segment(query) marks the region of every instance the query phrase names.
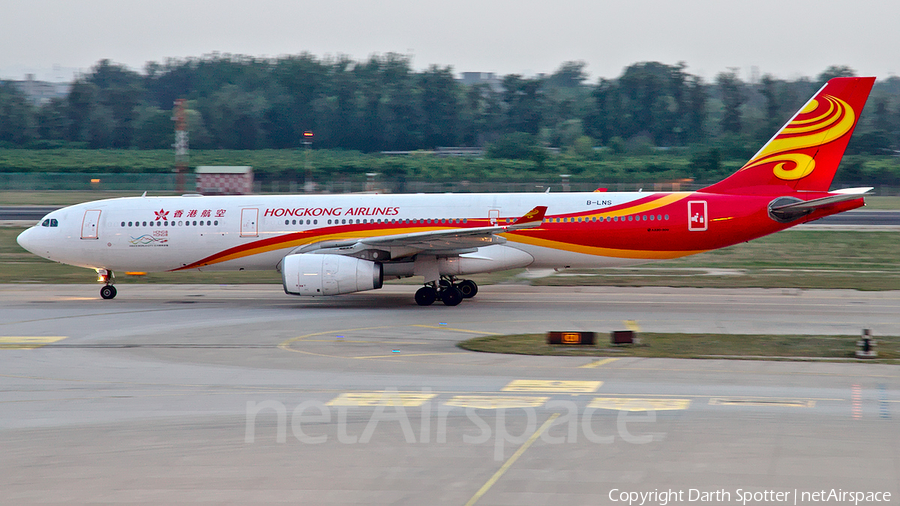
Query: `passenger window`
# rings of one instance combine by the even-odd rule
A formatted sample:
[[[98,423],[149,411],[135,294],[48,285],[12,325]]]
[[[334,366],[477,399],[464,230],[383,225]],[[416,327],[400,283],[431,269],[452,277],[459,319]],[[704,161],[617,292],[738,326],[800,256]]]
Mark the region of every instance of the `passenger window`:
[[[121,222],[121,227],[125,227],[125,222],[123,222],[125,221]]]

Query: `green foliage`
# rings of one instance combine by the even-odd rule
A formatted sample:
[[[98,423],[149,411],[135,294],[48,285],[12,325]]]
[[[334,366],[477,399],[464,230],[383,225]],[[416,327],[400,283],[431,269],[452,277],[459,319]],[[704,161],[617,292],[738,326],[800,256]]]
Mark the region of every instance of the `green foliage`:
[[[594,148],[594,141],[590,137],[582,135],[577,138],[572,145],[571,152],[582,158],[589,159],[597,157]]]
[[[408,56],[389,53],[358,61],[346,57],[322,58],[303,53],[270,59],[226,54],[148,63],[141,73],[103,59],[73,83],[68,96],[39,105],[30,104],[13,83],[0,83],[0,148],[62,149],[74,170],[170,170],[171,155],[148,155],[148,159],[101,155],[92,163],[66,153],[70,148],[122,149],[169,149],[173,141],[171,110],[174,99],[188,98],[188,123],[191,151],[228,150],[218,155],[201,155],[230,165],[249,157],[263,174],[288,174],[302,169],[282,155],[236,156],[233,151],[289,150],[303,146],[303,131],[315,131],[314,152],[344,150],[348,152],[412,151],[444,146],[488,146],[494,165],[505,157],[544,172],[561,163],[572,175],[598,173],[590,162],[601,161],[587,141],[593,139],[615,157],[650,157],[660,149],[692,147],[700,167],[694,176],[704,179],[743,163],[799,108],[820,85],[807,77],[786,81],[766,76],[758,83],[744,83],[734,71],[719,74],[715,83],[705,83],[682,63],[639,62],[625,68],[620,77],[588,83],[585,61],[567,61],[547,77],[500,76],[499,81],[466,86],[455,79],[453,68],[434,66],[415,71]],[[847,153],[879,157],[900,148],[900,77],[877,81],[868,107],[863,114]],[[456,162],[405,162],[388,170],[409,178],[458,170]],[[847,170],[846,177],[894,179],[894,165],[874,165],[868,160]],[[625,175],[620,168],[604,166],[602,175],[633,180],[651,173],[660,178],[670,170],[641,161],[635,174]],[[348,165],[322,165],[321,170],[354,175],[382,162],[356,159]],[[559,147],[565,155],[558,158],[511,136],[520,131],[532,136],[530,143]],[[855,74],[849,67],[829,66],[816,80]],[[0,161],[5,169],[38,170],[24,159]],[[471,162],[472,173],[491,174],[488,168]],[[709,155],[715,150],[720,156],[718,165]]]
[[[530,134],[522,132],[517,132],[501,136],[497,141],[489,145],[486,153],[488,158],[497,159],[526,160],[531,160],[540,164],[544,162],[547,157],[546,150],[537,144],[534,137]]]

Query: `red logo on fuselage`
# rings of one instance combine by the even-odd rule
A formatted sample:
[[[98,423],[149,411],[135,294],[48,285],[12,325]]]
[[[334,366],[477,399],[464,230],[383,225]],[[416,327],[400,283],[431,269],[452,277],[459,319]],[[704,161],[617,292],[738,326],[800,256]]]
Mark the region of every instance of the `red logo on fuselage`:
[[[159,211],[155,211],[156,218],[154,219],[157,221],[163,221],[168,219],[167,216],[169,212],[162,209]]]

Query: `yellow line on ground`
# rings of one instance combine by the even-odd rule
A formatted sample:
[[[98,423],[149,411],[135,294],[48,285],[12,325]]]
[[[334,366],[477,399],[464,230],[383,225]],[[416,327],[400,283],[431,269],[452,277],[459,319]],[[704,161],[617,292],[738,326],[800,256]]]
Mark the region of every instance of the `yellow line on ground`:
[[[339,334],[363,330],[371,330],[391,328],[396,328],[394,324],[389,326],[383,326],[336,330],[331,330],[303,335],[288,339],[279,344],[278,343],[278,348],[288,351],[299,351],[290,349],[290,345],[305,338],[329,334]]]
[[[464,506],[472,506],[495,484],[516,461],[552,423],[555,419],[559,417],[561,413],[554,413],[504,464],[476,493]]]
[[[582,368],[595,368],[610,363],[619,359],[620,358],[607,358],[591,362],[591,363],[580,366],[577,367]]]
[[[417,327],[435,329],[446,330],[458,332],[478,334],[485,335],[493,335],[497,333],[491,332],[487,332],[471,330],[450,328],[443,326],[435,326],[427,325],[415,324],[411,327]]]
[[[66,339],[68,336],[0,336],[0,349],[12,349],[29,350],[38,348]]]
[[[443,355],[468,354],[465,352],[435,352],[433,353],[429,353],[407,354],[399,353],[388,355],[366,356],[349,357],[347,358],[360,359],[369,359],[388,358],[411,357]]]
[[[632,331],[635,332],[640,332],[640,327],[635,320],[624,320],[623,323],[626,327],[627,329]]]

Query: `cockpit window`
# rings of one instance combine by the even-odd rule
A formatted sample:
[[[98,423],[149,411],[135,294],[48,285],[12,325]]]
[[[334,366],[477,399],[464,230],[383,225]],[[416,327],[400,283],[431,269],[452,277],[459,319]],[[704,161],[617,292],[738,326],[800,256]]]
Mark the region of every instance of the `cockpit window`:
[[[58,220],[56,219],[46,219],[42,221],[41,226],[44,227],[58,227]]]

